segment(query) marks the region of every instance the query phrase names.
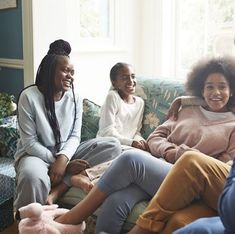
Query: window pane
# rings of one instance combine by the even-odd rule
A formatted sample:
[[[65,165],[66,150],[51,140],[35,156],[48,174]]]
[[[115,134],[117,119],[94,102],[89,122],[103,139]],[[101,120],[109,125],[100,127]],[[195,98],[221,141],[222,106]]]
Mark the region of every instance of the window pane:
[[[109,0],[80,0],[80,36],[83,38],[105,38],[110,37],[110,30],[109,24],[110,26],[109,11]]]
[[[178,23],[178,30],[177,32],[179,45],[178,45],[178,65],[182,75],[199,59],[203,56],[208,56],[217,55],[221,53],[233,53],[233,39],[235,4],[235,0],[180,0],[179,2]]]

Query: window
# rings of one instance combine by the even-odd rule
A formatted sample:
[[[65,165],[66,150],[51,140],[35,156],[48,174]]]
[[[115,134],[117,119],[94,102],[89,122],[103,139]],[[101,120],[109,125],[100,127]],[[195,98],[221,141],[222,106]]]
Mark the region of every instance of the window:
[[[177,21],[176,36],[177,46],[176,57],[178,68],[177,73],[181,75],[185,74],[191,65],[195,63],[199,59],[204,56],[210,56],[228,54],[234,54],[234,47],[233,43],[234,31],[233,25],[234,23],[235,5],[234,0],[179,0],[177,8]]]
[[[80,36],[83,38],[106,38],[110,37],[110,29],[109,24],[110,26],[109,7],[109,1],[107,0],[80,0]]]
[[[100,47],[100,46],[104,47],[111,46],[114,42],[113,32],[114,30],[113,24],[114,20],[113,7],[113,0],[79,0],[79,25],[78,23],[79,30],[79,40],[82,46],[85,45],[89,48]]]
[[[166,55],[163,54],[163,73],[169,75],[169,74],[184,79],[191,66],[201,58],[207,56],[214,56],[228,54],[235,55],[235,47],[234,43],[235,31],[235,0],[188,0],[163,0],[163,51],[167,51]]]

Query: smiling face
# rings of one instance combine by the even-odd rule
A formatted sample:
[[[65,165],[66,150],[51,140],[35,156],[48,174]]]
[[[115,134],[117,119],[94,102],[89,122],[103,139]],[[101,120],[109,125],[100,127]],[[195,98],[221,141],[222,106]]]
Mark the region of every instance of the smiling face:
[[[125,99],[130,96],[128,95],[134,94],[136,85],[136,78],[132,67],[130,66],[125,66],[121,68],[117,75],[115,80],[112,81],[112,84],[115,89],[118,90],[118,91],[120,95],[123,99]]]
[[[208,110],[210,111],[217,112],[224,112],[228,111],[227,106],[227,104],[232,93],[228,82],[224,75],[220,73],[213,73],[209,75],[205,81],[203,90],[202,94],[208,106]]]
[[[64,92],[68,91],[70,89],[74,79],[73,77],[74,73],[74,66],[71,64],[70,59],[69,57],[65,56],[59,56],[58,59],[55,72],[55,91],[54,96],[55,100],[57,100],[61,98]]]

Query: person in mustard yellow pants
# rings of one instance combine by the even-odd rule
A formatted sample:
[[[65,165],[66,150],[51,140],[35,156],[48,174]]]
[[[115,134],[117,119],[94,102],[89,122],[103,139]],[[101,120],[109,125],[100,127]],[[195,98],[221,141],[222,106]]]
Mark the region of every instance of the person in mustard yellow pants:
[[[159,233],[170,233],[179,227],[170,225],[173,217],[175,217],[180,224],[178,225],[182,226],[200,217],[201,212],[202,210],[205,216],[215,216],[217,213],[217,205],[219,196],[222,191],[228,174],[231,167],[228,163],[224,163],[218,160],[198,152],[189,151],[185,153],[176,163],[172,168],[161,185],[158,191],[149,204],[145,211],[138,219],[136,223],[137,225],[128,233],[132,234]]]

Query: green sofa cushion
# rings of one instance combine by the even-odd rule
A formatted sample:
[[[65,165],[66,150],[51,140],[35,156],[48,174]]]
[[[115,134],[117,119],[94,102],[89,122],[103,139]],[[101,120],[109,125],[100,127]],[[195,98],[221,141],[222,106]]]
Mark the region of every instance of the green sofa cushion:
[[[136,95],[142,97],[145,102],[143,125],[141,131],[142,136],[146,139],[153,131],[158,125],[163,123],[166,119],[165,117],[169,107],[171,103],[176,97],[180,96],[185,95],[184,87],[182,82],[177,81],[168,79],[160,78],[152,78],[138,77],[137,80]]]
[[[100,106],[91,101],[87,99],[84,99],[83,102],[83,117],[81,133],[81,141],[85,141],[96,137],[96,134],[98,130],[99,122]]]

